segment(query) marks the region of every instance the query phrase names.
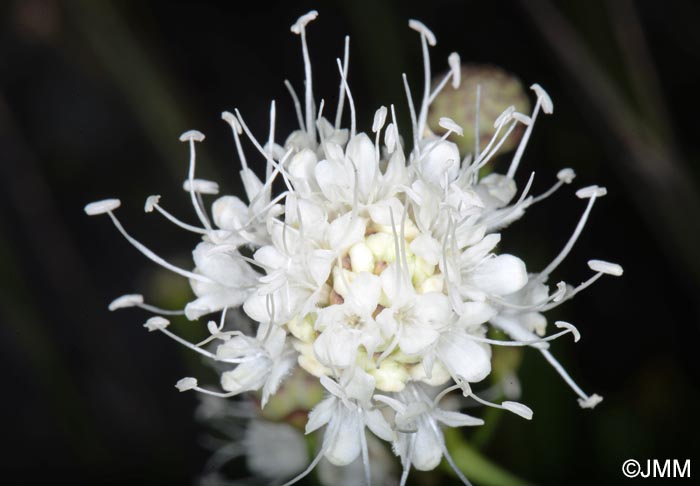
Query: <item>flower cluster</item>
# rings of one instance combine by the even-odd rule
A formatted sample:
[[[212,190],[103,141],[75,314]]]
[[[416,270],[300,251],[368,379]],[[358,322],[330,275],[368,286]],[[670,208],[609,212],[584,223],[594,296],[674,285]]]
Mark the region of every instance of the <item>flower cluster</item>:
[[[182,222],[161,206],[159,195],[147,198],[145,212],[157,211],[172,222],[202,237],[193,252],[194,270],[180,268],[164,260],[128,234],[114,213],[121,203],[115,198],[86,205],[88,215],[107,214],[126,239],[151,260],[189,279],[195,298],[181,311],[166,311],[146,303],[140,294],[125,295],[112,302],[109,309],[137,306],[157,314],[146,321],[147,330],[161,332],[222,366],[220,391],[201,388],[195,378],[183,378],[175,386],[223,398],[258,391],[262,408],[277,393],[286,377],[299,367],[319,381],[327,395],[308,414],[306,433],[324,430],[317,457],[290,484],[305,476],[324,458],[337,467],[361,461],[368,484],[371,477],[367,431],[391,445],[402,466],[404,484],[411,468],[431,471],[444,458],[453,465],[441,428],[481,425],[482,420],[439,405],[442,399],[454,390],[486,406],[503,408],[530,420],[533,411],[519,402],[491,403],[471,389],[491,373],[491,346],[531,346],[541,353],[575,391],[583,408],[593,408],[602,398],[582,391],[550,353],[548,342],[568,333],[578,340],[578,329],[566,322],[554,322],[559,331],[548,336],[545,312],[574,297],[604,274],[621,276],[621,266],[597,260],[587,262],[594,275],[576,288],[561,281],[550,289],[548,278],[569,253],[582,230],[596,200],[607,193],[603,187],[589,186],[575,192],[587,203],[574,232],[560,253],[541,272],[529,273],[520,257],[497,252],[503,229],[575,177],[572,169],[561,169],[552,188],[537,196],[530,195],[533,173],[519,195],[514,178],[538,114],[553,112],[552,100],[537,83],[531,87],[537,99],[530,115],[508,108],[494,121],[494,134],[489,143],[462,159],[456,145],[448,138],[463,135],[463,128],[446,116],[439,120],[444,133],[432,133],[427,122],[429,108],[441,90],[460,85],[460,58],[455,52],[448,57],[449,70],[440,83],[432,84],[428,47],[437,43],[432,32],[417,20],[408,23],[420,36],[424,59],[425,88],[416,105],[405,76],[404,83],[412,122],[410,152],[400,134],[394,107],[381,107],[375,112],[370,133],[357,132],[355,106],[347,80],[349,43],[346,37],[344,59],[336,61],[341,82],[334,124],[326,118],[324,102],[315,103],[305,28],[317,15],[315,10],[299,18],[290,30],[301,38],[305,72],[304,105],[288,82],[300,127],[279,144],[275,137],[276,104],[271,105],[269,137],[261,142],[252,134],[238,110],[221,116],[230,125],[242,168],[240,174],[248,202],[230,194],[216,199],[208,213],[203,197],[219,193],[217,183],[195,178],[196,146],[205,136],[194,130],[180,136],[190,149],[189,175],[184,185],[200,222],[197,226]],[[192,321],[217,312],[220,318],[207,324],[210,335],[203,343],[190,343],[168,330],[167,314],[183,314]],[[516,128],[523,133],[505,175],[483,170]],[[256,325],[249,335],[229,323],[227,310],[240,307]],[[243,134],[265,161],[263,179],[245,157]],[[489,338],[490,327],[504,332],[511,340]],[[345,103],[350,106],[349,128],[342,128]],[[275,194],[274,182],[285,190]]]

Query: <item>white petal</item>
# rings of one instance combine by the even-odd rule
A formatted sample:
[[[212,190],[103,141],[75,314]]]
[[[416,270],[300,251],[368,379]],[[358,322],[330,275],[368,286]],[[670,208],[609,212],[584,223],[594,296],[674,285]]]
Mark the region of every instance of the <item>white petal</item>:
[[[415,297],[415,306],[414,308],[416,320],[436,328],[444,326],[451,314],[449,300],[444,294],[436,292],[430,292]]]
[[[473,328],[486,322],[497,313],[496,309],[484,302],[464,302],[462,307],[463,311],[458,322],[458,325],[467,329]]]
[[[333,418],[338,428],[336,434],[330,438],[330,446],[325,455],[326,458],[333,464],[339,466],[344,466],[350,464],[360,455],[361,449],[361,439],[360,435],[362,424],[358,413],[348,411],[344,408],[341,414]]]
[[[271,369],[271,361],[266,358],[261,358],[254,360],[245,362],[240,364],[233,370],[222,373],[221,378],[221,387],[228,392],[234,392],[238,393],[260,389],[263,385]]]
[[[348,143],[346,149],[346,156],[352,161],[357,172],[357,181],[360,194],[366,197],[369,193],[378,171],[374,145],[366,134],[360,133],[351,139]]]
[[[365,230],[365,219],[355,216],[353,217],[352,213],[347,213],[336,219],[329,225],[326,236],[330,249],[336,251],[340,251],[348,248],[364,238]]]
[[[425,143],[421,150],[424,154],[419,161],[419,165],[422,176],[427,182],[436,186],[443,187],[445,183],[445,175],[446,173],[448,182],[454,181],[458,176],[461,159],[457,145],[453,142],[447,141],[432,140]]]
[[[453,376],[457,376],[469,382],[477,382],[482,380],[490,373],[491,369],[490,354],[485,347],[469,339],[465,332],[459,331],[454,331],[440,337],[437,347],[437,356]]]
[[[506,254],[502,254],[490,259],[487,259],[474,270],[467,275],[465,282],[488,294],[501,295],[507,295],[516,292],[522,288],[527,284],[528,278],[526,268],[524,262],[515,256]]]
[[[248,208],[245,203],[235,196],[224,196],[217,199],[212,206],[212,213],[214,222],[219,228],[229,230],[237,230],[244,226],[248,218]]]
[[[500,234],[496,233],[487,235],[477,243],[471,246],[464,251],[460,257],[460,262],[462,266],[469,266],[477,264],[487,256],[498,244],[501,238]]]
[[[484,421],[479,418],[470,416],[462,413],[447,410],[437,409],[433,413],[434,418],[448,426],[451,427],[474,426],[483,425]]]
[[[401,220],[404,210],[404,206],[397,198],[393,197],[388,199],[377,202],[369,207],[370,218],[377,224],[391,228],[392,226],[392,216],[398,232],[400,229]]]
[[[324,330],[317,338],[314,342],[313,346],[314,352],[319,362],[329,367],[338,367],[343,368],[354,364],[360,337],[358,332],[348,330],[339,325],[332,325]]]
[[[263,323],[264,322],[269,322],[271,317],[269,311],[267,303],[269,297],[267,296],[254,293],[248,297],[243,305],[244,312],[252,319],[257,322]]]
[[[362,404],[369,403],[374,392],[375,384],[375,379],[370,375],[360,370],[355,370],[352,374],[352,378],[345,387],[345,392],[348,398],[354,399]]]
[[[265,267],[272,269],[276,269],[284,266],[289,261],[288,257],[281,253],[278,249],[273,246],[264,246],[256,251],[254,255],[254,259]]]
[[[331,396],[320,402],[310,411],[304,433],[309,434],[313,432],[328,423],[331,419],[333,415],[337,401],[336,397]]]
[[[394,437],[394,433],[389,424],[379,409],[374,409],[365,412],[365,420],[368,428],[378,437],[388,442],[392,441]]]
[[[349,292],[345,302],[360,316],[369,316],[374,312],[378,304],[382,286],[380,277],[367,272],[362,272],[356,277],[350,285]]]
[[[413,467],[418,470],[423,471],[429,471],[435,469],[439,464],[442,458],[442,450],[440,442],[434,431],[427,426],[420,426],[415,433],[415,437],[410,457]]]
[[[440,335],[432,326],[421,323],[412,323],[404,326],[399,341],[399,345],[403,353],[410,355],[415,355],[421,353],[435,342]]]
[[[438,241],[428,234],[421,234],[412,241],[409,247],[412,252],[422,258],[428,263],[432,265],[436,265],[439,263],[442,252],[442,246]]]
[[[332,202],[343,202],[348,203],[352,201],[353,193],[352,188],[354,184],[354,175],[351,170],[348,170],[342,163],[335,160],[321,160],[315,167],[314,172],[317,183],[326,198]]]
[[[280,360],[276,361],[272,367],[263,387],[261,405],[264,408],[270,396],[275,394],[282,382],[290,373],[297,363],[297,354],[293,352],[287,352]]]

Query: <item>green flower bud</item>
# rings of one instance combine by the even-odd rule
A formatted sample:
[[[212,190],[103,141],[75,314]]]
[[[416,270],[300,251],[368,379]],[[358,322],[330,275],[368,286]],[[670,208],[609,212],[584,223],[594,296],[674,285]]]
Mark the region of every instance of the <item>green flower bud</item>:
[[[444,133],[444,129],[439,126],[440,117],[449,117],[464,129],[464,136],[453,135],[449,138],[458,145],[462,157],[475,151],[475,122],[477,86],[480,86],[479,145],[482,150],[495,133],[494,120],[508,107],[513,105],[517,111],[526,114],[530,113],[530,101],[522,84],[518,78],[496,66],[467,64],[461,67],[461,86],[455,90],[451,85],[446,86],[431,104],[428,120],[429,127],[436,133]],[[523,131],[523,126],[519,124],[500,149],[499,154],[507,153],[515,149]],[[444,76],[434,77],[434,86]]]

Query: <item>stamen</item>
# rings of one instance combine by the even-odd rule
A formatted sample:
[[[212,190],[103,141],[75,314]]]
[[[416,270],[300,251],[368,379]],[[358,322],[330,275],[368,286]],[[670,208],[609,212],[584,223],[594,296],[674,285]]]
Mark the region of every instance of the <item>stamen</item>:
[[[517,341],[499,340],[481,337],[473,335],[466,335],[469,339],[477,342],[481,342],[495,345],[515,347],[524,346],[530,346],[534,344],[539,344],[555,340],[564,335],[571,333],[574,337],[574,341],[577,342],[580,338],[580,332],[572,325],[561,321],[557,321],[556,326],[561,328],[565,326],[565,330],[555,334],[540,339],[524,341]]]
[[[227,122],[231,126],[237,151],[243,170],[248,170],[247,162],[239,137],[240,134],[242,134],[242,129],[240,124],[234,115],[228,111],[224,111],[221,116],[223,120]]]
[[[356,115],[354,101],[347,82],[347,79],[340,61],[340,59],[336,59],[337,64],[341,77],[341,81],[347,95],[350,106],[351,114],[351,122],[350,139],[354,138],[356,131]]]
[[[184,315],[184,311],[180,310],[169,310],[163,309],[144,303],[144,297],[140,294],[127,294],[114,299],[109,305],[108,310],[113,311],[124,308],[137,307],[152,312],[163,315]]]
[[[538,203],[545,199],[549,197],[565,184],[570,184],[574,180],[575,176],[575,172],[570,168],[566,168],[561,170],[557,173],[557,177],[558,181],[548,190],[544,193],[538,196],[533,199],[532,204]]]
[[[529,407],[521,403],[512,401],[503,401],[500,405],[483,399],[479,397],[470,391],[469,394],[464,394],[474,399],[478,402],[484,405],[509,411],[518,415],[528,420],[532,420],[533,412]]]
[[[481,84],[477,84],[476,92],[475,107],[475,144],[474,155],[475,159],[479,159],[480,149],[480,115],[481,93]]]
[[[399,150],[402,150],[402,147],[400,135],[397,122],[396,119],[395,108],[393,104],[391,105],[392,119],[392,126],[394,133],[393,139]]]
[[[564,260],[571,250],[584,228],[590,213],[597,197],[604,195],[604,188],[598,188],[596,185],[591,187],[582,189],[577,192],[577,197],[590,196],[588,204],[577,225],[572,235],[560,253],[536,278],[540,282],[545,281],[549,274],[558,267],[559,264]]]
[[[148,258],[154,262],[173,272],[185,277],[207,283],[214,283],[214,281],[204,275],[196,274],[192,272],[184,270],[166,261],[138,241],[129,234],[128,234],[115,215],[114,215],[111,210],[106,213],[110,216],[114,225],[127,241]]]
[[[372,127],[372,131],[376,134],[375,139],[375,162],[379,163],[381,151],[379,146],[380,134],[381,130],[385,124],[388,111],[385,106],[381,106],[375,113]]]
[[[167,219],[179,227],[191,232],[199,234],[209,234],[207,230],[183,222],[161,207],[158,203],[160,196],[155,195],[148,197],[144,206],[144,211],[148,213],[153,211],[154,208]]]
[[[365,427],[364,423],[361,429],[360,433],[361,439],[361,456],[362,460],[365,479],[366,486],[371,486],[371,474],[368,450]]]
[[[472,483],[468,480],[457,466],[455,462],[449,452],[444,441],[444,436],[439,428],[437,424],[433,419],[426,420],[430,425],[433,433],[437,439],[442,451],[444,457],[459,479],[464,485],[468,486],[472,486]]]
[[[547,349],[540,349],[540,351],[547,360],[557,372],[577,395],[580,397],[579,404],[582,408],[592,408],[599,403],[603,398],[595,394],[588,396],[574,381],[559,362],[554,357]]]
[[[298,122],[301,129],[306,132],[306,128],[304,122],[300,103],[299,99],[293,87],[289,81],[285,79],[284,83],[289,92],[293,102]]]
[[[409,111],[411,119],[412,127],[412,131],[414,147],[413,148],[416,152],[417,156],[420,157],[420,147],[418,141],[419,141],[418,126],[415,109],[409,85],[407,79],[405,72],[402,76],[403,81],[409,107]]]
[[[242,128],[246,135],[256,148],[266,159],[271,164],[275,167],[278,168],[289,191],[293,193],[294,191],[290,181],[286,172],[279,164],[272,159],[270,155],[259,143],[247,126],[244,121],[238,109],[235,109],[236,115],[239,122]]]
[[[339,98],[336,112],[335,125],[336,130],[340,129],[343,111],[344,108],[345,92],[342,81],[339,88]],[[343,62],[343,77],[347,78],[348,74],[349,62],[349,45],[350,37],[346,35],[345,40],[345,44]]]
[[[458,89],[461,81],[461,77],[460,58],[458,53],[454,52],[448,56],[448,63],[450,67],[450,71],[445,75],[430,95],[429,100],[430,105],[444,88],[448,81],[452,80],[452,89]]]
[[[302,52],[304,61],[305,73],[305,104],[306,126],[307,132],[311,140],[315,140],[315,132],[313,106],[313,100],[312,77],[311,65],[306,37],[306,25],[313,20],[317,18],[318,12],[313,10],[299,18],[295,24],[291,26],[291,31],[296,34],[301,36],[302,48]]]
[[[553,111],[553,105],[550,98],[541,86],[537,84],[532,84],[531,89],[537,94],[537,100],[531,116],[531,122],[527,127],[525,132],[522,137],[507,173],[508,177],[513,178],[517,169],[531,134],[538,114],[541,107],[544,114],[551,114]]]
[[[422,138],[426,126],[428,111],[430,100],[430,80],[431,74],[428,44],[431,46],[436,46],[436,39],[433,33],[421,22],[414,20],[409,20],[409,27],[414,30],[418,31],[421,35],[421,43],[423,55],[424,73],[424,93],[418,120],[418,141]]]
[[[201,132],[195,130],[191,130],[184,133],[180,136],[180,141],[189,143],[190,151],[190,158],[188,175],[189,183],[189,187],[194,187],[194,177],[196,161],[195,142],[199,142],[203,141],[205,137]],[[194,191],[189,191],[190,193],[192,204],[202,224],[208,231],[212,230],[210,223],[205,215],[202,207],[197,199]]]
[[[274,100],[272,100],[270,110],[270,124],[268,142],[269,154],[268,154],[266,170],[266,180],[270,177],[272,170],[272,166],[270,162],[273,158],[273,151],[275,135],[276,106]]]

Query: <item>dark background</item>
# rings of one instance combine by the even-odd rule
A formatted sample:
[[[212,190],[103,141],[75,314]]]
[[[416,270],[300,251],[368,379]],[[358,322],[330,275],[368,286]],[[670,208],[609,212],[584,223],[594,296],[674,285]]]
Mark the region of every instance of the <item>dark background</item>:
[[[179,394],[172,385],[201,364],[174,343],[141,329],[144,312],[108,313],[106,303],[122,293],[139,292],[161,305],[182,305],[189,293],[185,281],[169,277],[128,247],[105,218],[86,218],[81,207],[93,200],[117,195],[124,202],[119,214],[129,230],[165,257],[187,266],[195,240],[141,209],[146,196],[161,193],[167,209],[191,218],[181,186],[187,171],[187,147],[176,139],[185,129],[198,128],[208,136],[200,148],[200,175],[219,181],[223,193],[239,191],[237,162],[228,126],[220,120],[220,112],[238,107],[255,133],[266,134],[269,100],[278,101],[278,134],[294,129],[294,111],[281,82],[287,77],[300,89],[303,73],[298,39],[288,27],[311,7],[321,12],[308,31],[318,97],[334,100],[338,89],[335,58],[342,54],[343,34],[351,35],[350,83],[358,108],[360,129],[368,129],[376,106],[393,103],[406,112],[400,73],[405,71],[417,90],[422,76],[418,36],[407,28],[408,18],[422,19],[439,37],[432,54],[436,71],[444,68],[448,52],[459,51],[463,60],[496,64],[517,74],[525,84],[541,83],[555,100],[554,116],[539,119],[520,170],[520,184],[531,170],[537,170],[535,193],[545,189],[560,166],[574,167],[577,187],[598,183],[610,191],[596,206],[585,233],[555,278],[577,283],[590,274],[584,262],[591,257],[620,262],[626,270],[623,279],[608,278],[550,316],[576,323],[584,336],[576,346],[562,340],[553,349],[584,388],[606,398],[594,411],[579,410],[572,393],[534,351],[526,352],[521,374],[525,402],[536,411],[533,422],[505,416],[483,453],[515,474],[539,484],[625,484],[619,468],[625,459],[692,459],[698,465],[700,223],[699,182],[700,8],[695,1],[461,2],[440,0],[410,4],[398,1],[237,2],[4,0],[0,5],[0,354],[2,368],[0,482],[4,484],[190,484],[199,473],[208,453],[199,446],[203,428],[191,418],[197,401],[193,394]],[[504,249],[523,256],[531,269],[542,268],[566,241],[583,207],[567,188],[504,233]],[[195,336],[197,324],[180,324],[179,333]]]

